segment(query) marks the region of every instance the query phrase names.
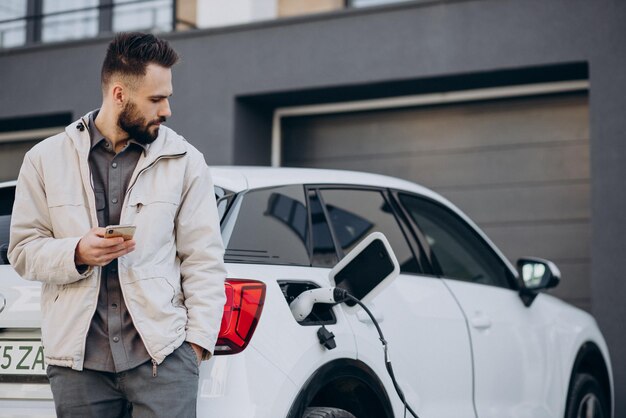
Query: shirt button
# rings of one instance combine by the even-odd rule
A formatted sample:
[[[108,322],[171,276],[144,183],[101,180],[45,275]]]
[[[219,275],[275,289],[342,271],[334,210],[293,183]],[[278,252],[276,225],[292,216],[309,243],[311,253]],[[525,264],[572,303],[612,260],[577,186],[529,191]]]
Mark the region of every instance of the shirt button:
[[[113,168],[116,168],[117,167],[117,163],[115,162],[113,162],[112,165]]]
[[[120,337],[117,336],[113,337],[113,341],[117,343],[118,341],[119,343],[119,338]]]
[[[114,204],[116,204],[118,201],[118,199],[116,198],[114,198],[110,201]]]

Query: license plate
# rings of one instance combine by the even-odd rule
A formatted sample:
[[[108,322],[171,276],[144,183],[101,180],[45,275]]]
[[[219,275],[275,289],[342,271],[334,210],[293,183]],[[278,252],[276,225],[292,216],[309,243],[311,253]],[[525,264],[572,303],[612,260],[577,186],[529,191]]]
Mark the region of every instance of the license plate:
[[[41,341],[22,341],[0,340],[0,375],[45,375],[46,371],[46,367],[44,363],[44,356]]]

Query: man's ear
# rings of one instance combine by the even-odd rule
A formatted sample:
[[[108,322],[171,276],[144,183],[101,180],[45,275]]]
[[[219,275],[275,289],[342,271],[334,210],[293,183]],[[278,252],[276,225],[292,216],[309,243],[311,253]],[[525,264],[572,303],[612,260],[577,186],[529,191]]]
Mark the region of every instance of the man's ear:
[[[126,87],[119,83],[114,83],[111,88],[110,92],[113,102],[118,106],[123,107],[126,102],[128,98],[127,89]]]

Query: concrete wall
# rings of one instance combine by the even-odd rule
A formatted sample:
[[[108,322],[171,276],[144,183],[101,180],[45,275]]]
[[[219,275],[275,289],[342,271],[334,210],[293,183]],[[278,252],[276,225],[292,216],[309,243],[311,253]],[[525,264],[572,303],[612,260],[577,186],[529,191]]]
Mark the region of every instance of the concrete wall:
[[[590,83],[592,234],[591,243],[592,309],[610,345],[616,382],[617,416],[626,416],[626,336],[621,327],[626,314],[626,286],[622,264],[626,249],[626,188],[622,185],[626,174],[626,118],[622,117],[626,106],[626,50],[622,42],[626,39],[626,3],[618,0],[467,0],[406,3],[379,8],[344,11],[331,14],[168,36],[184,59],[175,71],[172,127],[183,133],[205,153],[208,163],[269,163],[271,108],[291,103],[384,94],[385,89],[373,89],[369,87],[402,82],[411,88],[428,88],[428,80],[459,75],[496,74],[501,71],[573,63],[587,64]],[[99,105],[98,74],[107,39],[0,52],[0,118],[66,111],[78,115]]]

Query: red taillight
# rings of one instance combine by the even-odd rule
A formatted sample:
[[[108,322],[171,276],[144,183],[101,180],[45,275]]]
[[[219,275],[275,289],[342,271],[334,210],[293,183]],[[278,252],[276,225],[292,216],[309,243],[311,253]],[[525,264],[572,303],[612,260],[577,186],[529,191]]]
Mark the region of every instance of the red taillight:
[[[233,354],[241,352],[248,344],[253,334],[260,317],[262,311],[265,295],[265,291],[266,287],[264,283],[258,281],[241,279],[227,279],[225,285],[226,301],[219,334],[215,350],[215,355]]]

